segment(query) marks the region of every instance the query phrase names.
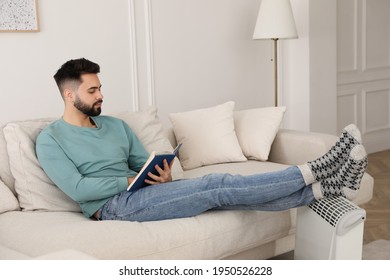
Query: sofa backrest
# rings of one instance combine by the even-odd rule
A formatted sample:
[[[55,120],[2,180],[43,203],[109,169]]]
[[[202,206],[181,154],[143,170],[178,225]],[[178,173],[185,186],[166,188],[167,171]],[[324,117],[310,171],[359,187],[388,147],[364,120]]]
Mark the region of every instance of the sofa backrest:
[[[164,136],[168,139],[172,146],[172,147],[176,147],[177,145],[177,141],[172,127],[168,127],[170,128],[165,128],[163,132]]]

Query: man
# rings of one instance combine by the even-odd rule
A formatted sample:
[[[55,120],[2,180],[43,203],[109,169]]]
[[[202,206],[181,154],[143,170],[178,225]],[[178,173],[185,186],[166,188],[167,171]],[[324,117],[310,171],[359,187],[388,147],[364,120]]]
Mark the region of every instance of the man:
[[[356,126],[350,125],[346,127],[336,144],[323,156],[313,161],[297,166],[293,166],[281,171],[247,176],[224,174],[212,174],[195,179],[172,181],[170,165],[165,161],[163,168],[157,168],[159,176],[151,175],[150,186],[131,192],[126,190],[129,184],[140,170],[148,157],[147,152],[130,128],[121,120],[106,116],[100,116],[103,99],[99,77],[100,67],[95,63],[83,58],[69,61],[62,65],[54,76],[65,104],[63,116],[43,130],[37,139],[36,150],[39,161],[47,174],[62,191],[79,203],[85,216],[105,220],[150,221],[194,216],[211,209],[238,209],[278,211],[309,204],[317,199],[334,196],[342,196],[352,200],[356,196],[362,177],[367,166],[367,157],[364,147],[360,144],[361,136]]]

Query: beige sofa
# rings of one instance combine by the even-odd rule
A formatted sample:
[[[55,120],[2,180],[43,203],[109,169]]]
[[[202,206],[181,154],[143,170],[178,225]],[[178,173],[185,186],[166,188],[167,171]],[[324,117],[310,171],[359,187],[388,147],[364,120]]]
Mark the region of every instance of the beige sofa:
[[[53,119],[44,119],[9,123],[4,125],[0,132],[0,177],[0,259],[60,258],[67,259],[83,259],[87,258],[102,259],[266,259],[294,250],[296,209],[279,212],[225,211],[210,211],[195,217],[162,221],[141,223],[137,222],[97,221],[83,217],[77,205],[68,198],[48,179],[40,168],[34,153],[35,136]],[[252,160],[211,164],[184,171],[177,160],[174,169],[175,179],[183,177],[187,178],[200,176],[212,172],[226,172],[244,174],[282,169],[288,165],[299,164],[323,154],[335,142],[336,136],[280,129],[273,141],[267,161]],[[176,141],[174,129],[163,130],[155,108],[150,108],[142,112],[119,114],[134,130],[149,150],[171,148]],[[373,178],[365,173],[361,186],[361,191],[354,203],[361,204],[371,200],[373,188]]]

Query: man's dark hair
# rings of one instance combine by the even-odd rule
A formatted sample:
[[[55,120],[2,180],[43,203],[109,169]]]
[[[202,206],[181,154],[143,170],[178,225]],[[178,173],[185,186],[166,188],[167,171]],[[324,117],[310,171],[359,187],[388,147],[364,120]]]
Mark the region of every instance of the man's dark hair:
[[[63,64],[54,76],[57,85],[62,95],[63,95],[64,87],[65,83],[71,82],[76,83],[78,87],[82,83],[81,74],[96,74],[100,72],[100,66],[97,64],[84,58],[70,60]]]

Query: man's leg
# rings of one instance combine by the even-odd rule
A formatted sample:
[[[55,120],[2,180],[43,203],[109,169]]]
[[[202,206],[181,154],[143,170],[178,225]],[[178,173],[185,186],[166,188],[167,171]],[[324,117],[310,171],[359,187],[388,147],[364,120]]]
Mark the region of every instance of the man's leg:
[[[337,172],[321,181],[313,183],[312,188],[304,188],[291,195],[274,200],[263,204],[255,205],[245,205],[225,206],[218,208],[222,210],[231,209],[231,210],[238,209],[271,211],[276,210],[281,210],[281,208],[289,209],[290,208],[309,204],[313,200],[337,196],[342,196],[352,201],[357,195],[361,181],[368,164],[366,151],[362,145],[358,144],[353,147],[347,160],[337,171]],[[299,204],[299,199],[302,202]]]
[[[244,205],[222,206],[213,209],[218,210],[244,210],[265,211],[280,211],[307,205],[311,203],[316,201],[312,189],[309,185],[309,187],[302,188],[302,189],[288,196],[264,203],[255,205]]]
[[[185,180],[181,180],[163,184],[150,186],[140,189],[133,193],[127,192],[122,192],[109,201],[103,208],[101,219],[115,220],[148,221],[188,217],[195,216],[208,210],[224,206],[242,205],[243,209],[252,205],[264,205],[271,201],[273,211],[285,210],[288,201],[288,208],[300,206],[302,202],[309,203],[314,199],[311,188],[306,186],[300,171],[297,167],[290,167],[285,170],[248,176],[224,174],[211,174],[200,178]],[[284,198],[286,203],[275,204],[274,201]]]
[[[111,199],[103,208],[102,219],[112,220],[147,221],[177,218],[194,216],[211,209],[219,209],[223,208],[269,210],[278,211],[307,204],[313,201],[313,193],[312,188],[308,183],[313,183],[315,193],[320,194],[316,199],[337,195],[351,198],[350,192],[356,193],[367,164],[365,151],[360,144],[355,143],[352,148],[348,147],[340,150],[333,148],[321,158],[317,159],[317,163],[329,160],[333,163],[321,165],[321,173],[328,175],[317,184],[318,166],[312,162],[296,167],[291,167],[281,171],[260,174],[249,176],[222,174],[212,174],[196,179],[178,181],[146,187],[133,193],[124,191]],[[338,147],[343,142],[354,142],[350,132],[345,132],[334,146]],[[351,183],[346,185],[345,178],[349,178]]]

